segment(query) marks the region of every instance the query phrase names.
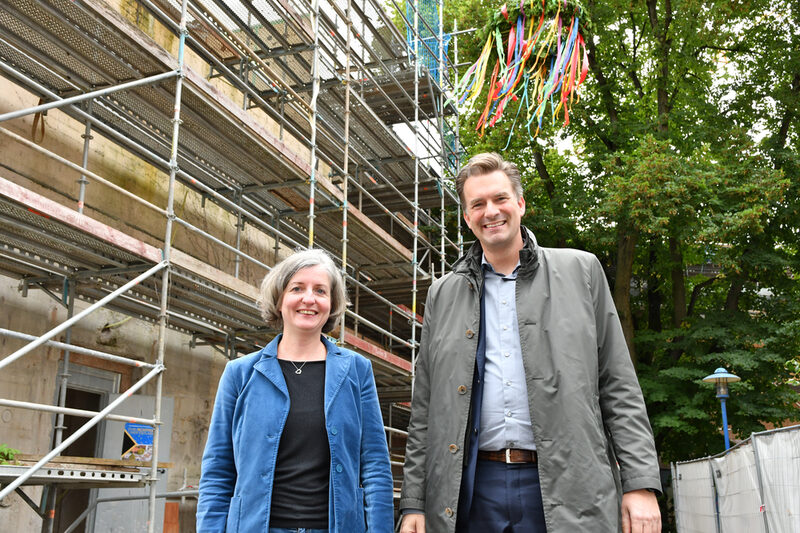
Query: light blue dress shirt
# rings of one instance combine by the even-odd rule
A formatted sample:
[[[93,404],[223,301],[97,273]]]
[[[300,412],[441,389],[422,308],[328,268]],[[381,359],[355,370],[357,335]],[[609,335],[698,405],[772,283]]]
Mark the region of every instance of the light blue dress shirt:
[[[511,448],[536,450],[531,423],[527,389],[521,351],[516,305],[515,288],[519,262],[510,275],[497,274],[484,256],[482,262],[484,273],[485,325],[486,355],[481,416],[481,426],[478,445],[479,450],[492,451]]]

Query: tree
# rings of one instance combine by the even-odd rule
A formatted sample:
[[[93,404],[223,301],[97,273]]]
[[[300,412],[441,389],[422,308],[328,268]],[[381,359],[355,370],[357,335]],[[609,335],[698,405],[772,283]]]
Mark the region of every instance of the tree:
[[[547,123],[534,141],[519,127],[512,133],[513,103],[496,127],[480,138],[474,130],[477,114],[462,116],[461,140],[470,153],[490,150],[503,152],[521,168],[529,211],[523,222],[533,228],[542,245],[579,247],[596,253],[604,264],[644,392],[662,460],[684,460],[721,451],[719,406],[710,387],[700,379],[722,365],[744,378],[732,387],[729,419],[736,435],[744,438],[767,422],[781,423],[795,415],[798,395],[790,385],[799,362],[800,326],[798,319],[800,216],[799,198],[800,40],[797,5],[787,1],[610,1],[585,3],[590,23],[584,26],[591,71],[567,128]],[[467,0],[446,7],[459,28],[480,27],[488,12],[500,7],[482,0]],[[469,37],[459,40],[459,61],[475,60],[483,43]]]

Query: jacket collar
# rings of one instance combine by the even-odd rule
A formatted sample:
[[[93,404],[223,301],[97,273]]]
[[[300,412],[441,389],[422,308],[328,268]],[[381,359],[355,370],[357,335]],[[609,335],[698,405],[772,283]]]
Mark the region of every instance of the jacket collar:
[[[533,232],[522,225],[521,230],[523,241],[523,247],[520,251],[520,265],[518,273],[518,277],[523,278],[532,277],[538,266],[539,259],[538,257],[539,247]],[[476,280],[482,280],[482,271],[481,264],[483,255],[483,251],[480,241],[476,240],[470,248],[453,266],[453,272],[457,274],[465,275]]]
[[[326,348],[325,391],[325,399],[324,409],[327,414],[330,406],[348,373],[353,360],[350,356],[339,347],[324,336],[320,337]],[[283,335],[279,334],[261,350],[259,360],[255,363],[254,368],[268,379],[282,394],[288,398],[288,391],[283,374],[277,359],[277,347]]]

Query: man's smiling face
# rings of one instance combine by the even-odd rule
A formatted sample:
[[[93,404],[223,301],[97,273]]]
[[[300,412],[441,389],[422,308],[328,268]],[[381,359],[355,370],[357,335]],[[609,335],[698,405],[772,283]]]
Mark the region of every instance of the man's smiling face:
[[[473,176],[466,180],[463,187],[464,207],[464,220],[481,243],[484,249],[499,250],[508,247],[520,248],[521,236],[520,230],[521,218],[525,211],[525,200],[517,197],[511,182],[504,172],[497,170],[488,174]]]

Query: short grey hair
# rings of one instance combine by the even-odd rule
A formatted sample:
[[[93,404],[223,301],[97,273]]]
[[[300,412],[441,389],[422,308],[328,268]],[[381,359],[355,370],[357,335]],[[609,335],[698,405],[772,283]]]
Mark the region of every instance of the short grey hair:
[[[516,164],[506,161],[498,154],[494,152],[487,152],[474,155],[461,169],[456,178],[456,189],[460,200],[464,205],[464,200],[463,193],[464,185],[468,178],[475,176],[482,176],[499,170],[507,176],[518,199],[523,198],[523,190],[520,173]]]
[[[261,283],[259,294],[258,303],[263,318],[268,326],[278,329],[283,329],[283,322],[280,310],[281,303],[284,292],[293,276],[301,269],[316,266],[322,266],[328,274],[330,285],[331,306],[330,315],[323,328],[323,332],[331,331],[337,324],[349,303],[341,273],[329,253],[319,249],[309,249],[295,252],[277,264],[270,270]]]

